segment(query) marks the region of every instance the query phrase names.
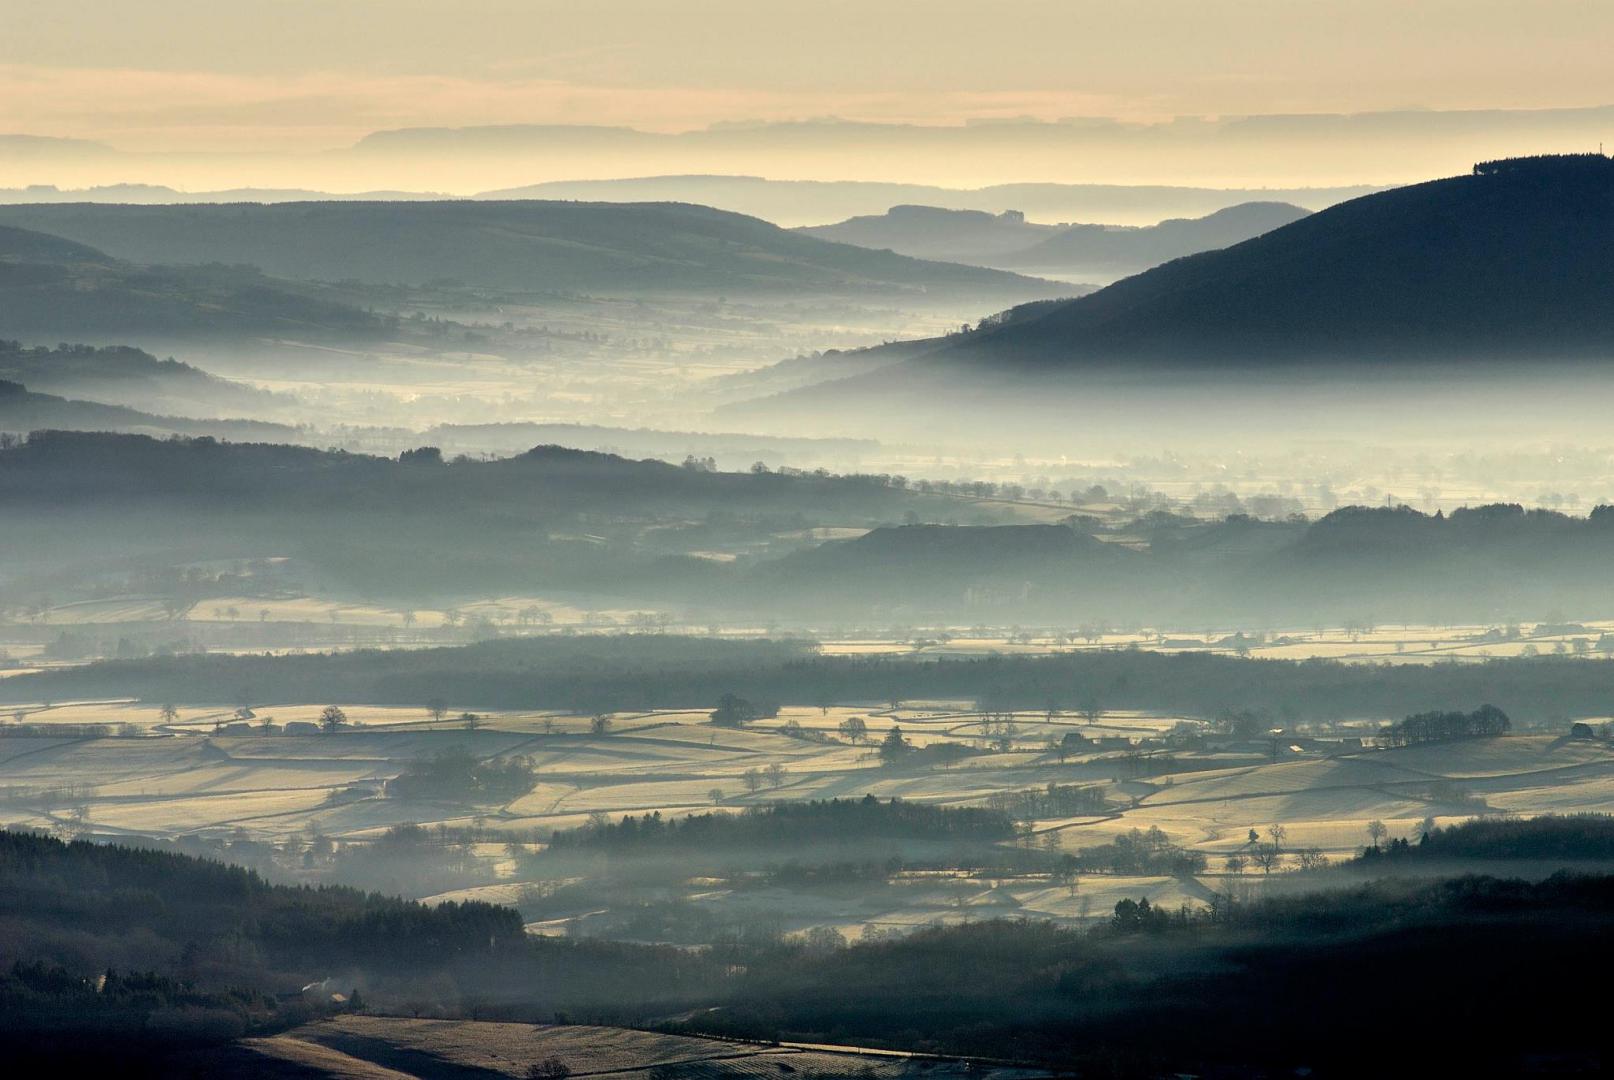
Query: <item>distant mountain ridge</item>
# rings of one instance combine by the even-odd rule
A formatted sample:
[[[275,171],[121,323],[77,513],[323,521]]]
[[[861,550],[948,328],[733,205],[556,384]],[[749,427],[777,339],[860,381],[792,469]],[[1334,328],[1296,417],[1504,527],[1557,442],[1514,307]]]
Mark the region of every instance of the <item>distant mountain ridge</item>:
[[[1175,217],[1196,217],[1251,201],[1281,201],[1315,210],[1382,189],[1374,185],[1268,188],[1218,188],[1148,184],[1014,182],[971,188],[875,181],[784,180],[744,175],[663,175],[595,180],[558,180],[492,191],[474,197],[481,199],[521,198],[621,202],[666,200],[697,203],[748,214],[786,226],[811,228],[862,216],[878,217],[898,205],[999,214],[1015,212],[1043,222],[1097,221],[1144,225]]]
[[[1284,202],[1251,202],[1229,207],[1196,219],[1172,218],[1150,227],[1127,229],[1088,225],[1073,226],[1059,231],[1035,245],[996,261],[993,265],[1067,270],[1093,268],[1115,273],[1133,273],[1177,258],[1235,245],[1307,217],[1310,211]]]
[[[1222,209],[1197,219],[1171,218],[1152,226],[1054,225],[1029,222],[1019,211],[999,214],[921,206],[896,206],[883,215],[856,217],[833,225],[803,228],[802,232],[826,239],[923,257],[1066,276],[1086,273],[1105,280],[1139,271],[1176,258],[1238,243],[1305,217],[1310,211],[1283,202],[1250,202]]]
[[[872,248],[883,248],[914,256],[983,265],[1035,247],[1069,226],[1030,222],[1022,212],[1010,209],[999,213],[925,205],[905,204],[893,206],[883,214],[855,216],[833,224],[803,227],[798,231],[818,238]]]

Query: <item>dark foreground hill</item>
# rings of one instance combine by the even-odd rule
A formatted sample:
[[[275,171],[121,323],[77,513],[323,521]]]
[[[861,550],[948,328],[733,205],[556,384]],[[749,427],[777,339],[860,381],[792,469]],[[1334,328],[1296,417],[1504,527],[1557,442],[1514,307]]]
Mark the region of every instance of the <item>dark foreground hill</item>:
[[[552,1018],[557,1007],[578,1008],[597,1016],[692,1000],[699,986],[719,977],[712,964],[663,948],[555,941],[527,936],[516,910],[475,902],[425,905],[345,888],[275,885],[244,869],[173,853],[0,831],[0,1048],[10,1066],[28,1076],[44,1065],[95,1064],[124,1076],[321,1075],[304,1072],[247,1073],[178,1066],[168,1055],[226,1043],[244,1034],[273,1032],[349,1006],[353,990],[384,1008],[439,1013],[460,1008],[461,996],[487,1006],[499,1000],[531,1017]],[[299,990],[330,980],[319,995]]]
[[[1025,298],[1069,294],[1049,283],[1000,271],[935,263],[813,239],[740,214],[677,203],[614,204],[525,201],[455,202],[336,202],[147,206],[71,204],[0,207],[0,221],[74,239],[135,262],[164,264],[245,263],[286,278],[410,285],[451,280],[478,286],[534,291],[626,293],[652,291],[686,293],[795,289],[838,292],[878,289]]]
[[[1042,318],[972,341],[972,353],[1009,356],[1030,365],[1137,359],[1258,363],[1303,360],[1366,360],[1404,357],[1457,359],[1505,356],[1605,356],[1614,342],[1614,174],[1614,161],[1597,157],[1552,159],[1370,195],[1335,207],[1234,247],[1174,262],[1049,311]]]
[[[1500,162],[1477,168],[1473,174],[1377,193],[1335,206],[1232,247],[1179,259],[1066,303],[1037,305],[964,335],[941,339],[902,362],[850,379],[789,394],[763,407],[776,412],[944,387],[943,375],[973,376],[976,387],[1017,381],[1024,390],[1056,377],[1174,370],[1216,378],[1235,371],[1269,374],[1306,369],[1324,372],[1370,364],[1408,366],[1497,362],[1602,360],[1614,353],[1614,161],[1596,154]]]
[[[246,1075],[245,1067],[184,1068],[185,1056],[334,1011],[371,1011],[420,1032],[420,1015],[572,1023],[579,1019],[750,1039],[852,1044],[1016,1060],[1089,1076],[1595,1075],[1601,1071],[1603,1002],[1576,977],[1614,962],[1614,877],[1551,872],[1560,862],[1542,857],[1534,881],[1467,875],[1436,880],[1389,877],[1365,884],[1351,871],[1298,873],[1294,892],[1241,899],[1209,891],[1208,907],[1170,911],[1126,898],[1084,929],[1025,919],[966,922],[848,946],[759,935],[707,950],[527,936],[517,911],[474,902],[426,906],[349,890],[276,887],[243,870],[174,854],[0,833],[0,1051],[21,1074]],[[335,1047],[411,1069],[342,1069],[354,1060],[333,1054],[271,1076],[520,1076],[524,1062],[487,1056],[504,1068],[472,1068],[430,1053],[388,1053],[379,1018]],[[1366,1002],[1418,1022],[1396,1039],[1377,1039],[1339,1021]],[[1550,851],[1559,822],[1547,820],[1539,847]]]

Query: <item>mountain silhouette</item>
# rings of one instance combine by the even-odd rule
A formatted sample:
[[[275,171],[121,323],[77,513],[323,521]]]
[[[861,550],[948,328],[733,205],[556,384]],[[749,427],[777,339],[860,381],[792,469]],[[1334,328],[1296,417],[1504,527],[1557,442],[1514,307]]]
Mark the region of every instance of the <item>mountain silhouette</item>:
[[[1178,259],[1074,300],[1023,305],[972,331],[925,343],[903,342],[904,358],[884,366],[872,354],[866,374],[824,383],[753,403],[761,411],[857,400],[931,385],[949,371],[1026,387],[1053,376],[1118,372],[1347,371],[1366,365],[1444,365],[1461,362],[1586,361],[1614,355],[1614,161],[1598,154],[1503,160],[1478,165],[1472,174],[1377,193],[1335,206],[1232,247]]]

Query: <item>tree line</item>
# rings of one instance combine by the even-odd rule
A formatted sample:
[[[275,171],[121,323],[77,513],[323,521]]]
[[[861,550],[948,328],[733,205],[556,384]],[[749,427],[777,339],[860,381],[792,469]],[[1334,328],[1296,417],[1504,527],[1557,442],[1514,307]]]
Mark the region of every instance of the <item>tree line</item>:
[[[1198,653],[1168,654],[1138,649],[1093,650],[1056,655],[926,659],[817,655],[812,642],[795,640],[741,642],[680,635],[633,634],[608,637],[519,639],[414,651],[370,650],[300,656],[192,655],[97,663],[0,679],[0,702],[134,696],[148,702],[237,703],[244,692],[257,701],[415,705],[437,697],[473,709],[563,709],[592,714],[650,708],[689,708],[724,712],[723,695],[735,698],[734,716],[782,705],[817,707],[826,703],[898,703],[909,699],[991,701],[995,708],[1060,712],[1129,709],[1239,718],[1222,725],[1229,731],[1370,717],[1398,720],[1421,711],[1447,709],[1452,701],[1486,701],[1518,722],[1606,714],[1614,693],[1614,662],[1556,657],[1493,659],[1478,663],[1384,664],[1256,659]]]

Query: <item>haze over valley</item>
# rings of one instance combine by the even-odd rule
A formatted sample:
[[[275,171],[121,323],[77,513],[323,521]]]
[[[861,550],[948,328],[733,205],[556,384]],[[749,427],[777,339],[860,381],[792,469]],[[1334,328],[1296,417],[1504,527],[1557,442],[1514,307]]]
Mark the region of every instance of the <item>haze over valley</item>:
[[[177,1076],[567,1080],[1596,1075],[1607,1067],[1601,999],[1569,974],[1603,962],[1614,923],[1614,201],[1603,14],[1584,5],[1164,4],[642,4],[113,5],[98,15],[23,0],[0,42],[0,1048],[15,1069]]]

